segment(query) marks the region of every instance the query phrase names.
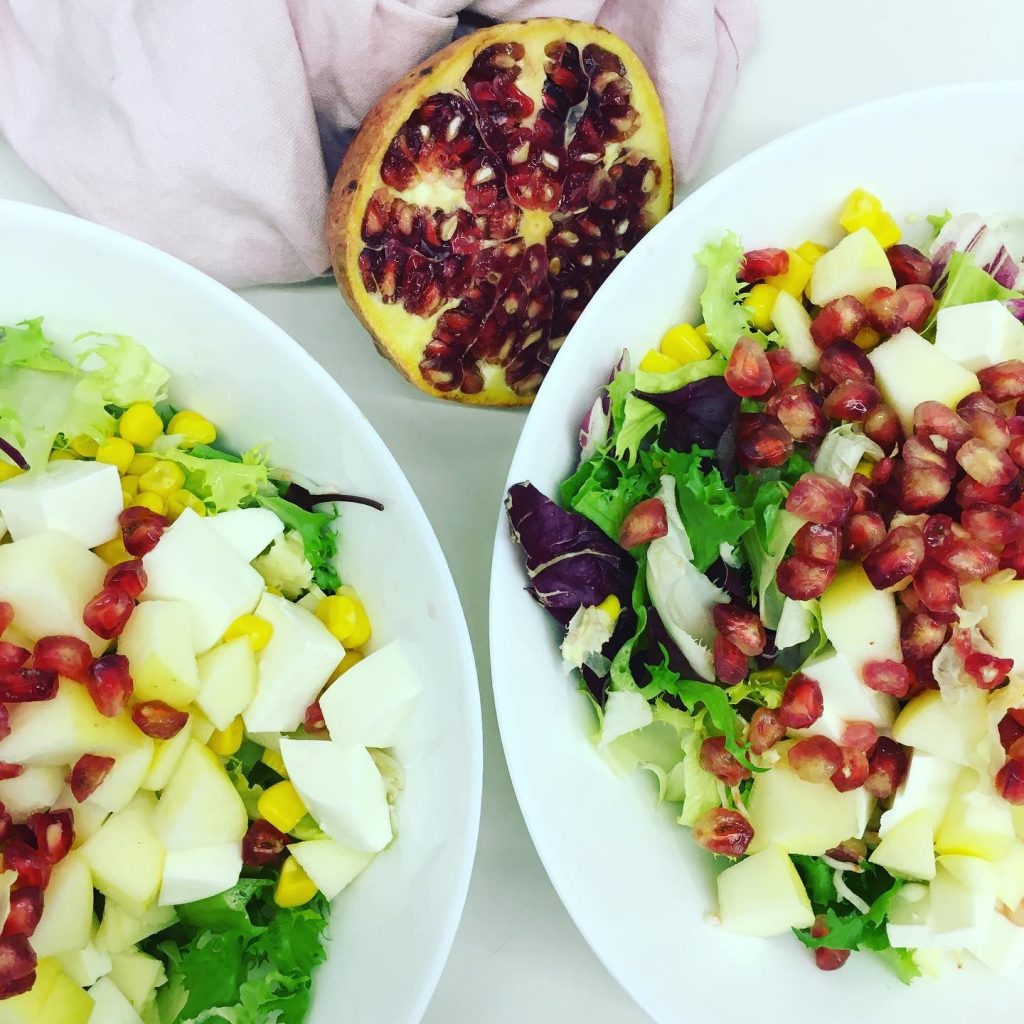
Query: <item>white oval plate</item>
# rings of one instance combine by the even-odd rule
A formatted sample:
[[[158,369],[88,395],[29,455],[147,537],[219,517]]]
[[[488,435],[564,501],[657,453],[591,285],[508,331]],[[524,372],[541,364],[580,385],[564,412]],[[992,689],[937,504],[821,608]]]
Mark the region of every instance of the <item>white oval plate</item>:
[[[302,474],[321,485],[373,496],[385,503],[384,513],[349,504],[342,508],[341,570],[363,596],[375,627],[374,645],[399,637],[415,643],[425,688],[398,754],[407,772],[407,785],[399,800],[399,837],[334,904],[329,960],[318,973],[311,1024],[343,1020],[351,1024],[414,1024],[420,1020],[447,958],[465,900],[477,838],[482,778],[481,722],[477,679],[467,627],[452,578],[426,515],[386,446],[338,384],[290,337],[241,298],[194,269],[149,246],[77,218],[18,203],[0,202],[0,323],[43,315],[48,332],[65,341],[88,329],[133,335],[172,371],[171,400],[203,411],[218,423],[225,441],[239,450],[268,443],[275,464]]]
[[[656,810],[654,790],[643,772],[618,779],[590,743],[593,715],[562,669],[552,620],[524,591],[525,575],[502,509],[497,530],[491,582],[490,637],[494,694],[506,759],[527,825],[552,882],[583,935],[617,980],[659,1024],[707,1019],[781,1024],[811,1017],[839,1024],[885,1021],[959,1022],[983,1007],[1008,1006],[1024,993],[1024,977],[1001,980],[979,969],[905,988],[868,954],[856,956],[838,973],[821,973],[795,939],[762,940],[731,935],[704,920],[715,907],[710,861],[666,810]],[[1024,83],[995,83],[928,90],[864,106],[792,133],[741,160],[690,196],[641,242],[596,294],[559,353],[528,418],[509,473],[508,484],[528,479],[550,496],[577,463],[579,423],[624,347],[638,358],[673,324],[695,317],[703,279],[693,255],[706,243],[733,229],[748,247],[799,244],[805,237],[831,244],[841,236],[836,219],[843,198],[854,187],[869,188],[899,213],[1024,211],[1024,142],[1010,124],[1014,111],[1024,110]]]

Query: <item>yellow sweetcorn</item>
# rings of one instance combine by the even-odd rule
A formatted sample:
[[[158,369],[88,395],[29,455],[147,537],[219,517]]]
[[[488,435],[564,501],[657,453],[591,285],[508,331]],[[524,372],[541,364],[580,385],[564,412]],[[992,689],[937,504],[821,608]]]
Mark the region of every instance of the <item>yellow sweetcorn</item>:
[[[613,623],[616,622],[621,612],[621,603],[615,594],[611,594],[599,603],[596,607],[607,614],[611,619]]]
[[[152,469],[158,460],[156,456],[144,453],[139,453],[134,456],[128,468],[128,473],[133,475],[140,476]]]
[[[639,367],[642,371],[649,373],[669,373],[680,368],[681,364],[677,359],[657,350],[650,350],[645,354],[640,362]]]
[[[131,474],[127,474],[121,477],[121,484],[122,492],[126,493],[130,498],[136,496],[140,490],[140,477]]]
[[[664,333],[659,346],[662,353],[676,360],[681,364],[703,360],[709,358],[711,354],[710,347],[693,326],[687,323],[682,323],[674,326]]]
[[[362,647],[369,639],[371,634],[371,626],[364,606],[351,587],[341,587],[337,594],[323,598],[316,608],[317,617],[325,624],[332,635],[348,648]]]
[[[242,718],[238,716],[223,730],[214,730],[207,744],[212,751],[220,756],[225,757],[231,756],[239,750],[244,738],[244,726]]]
[[[51,452],[48,459],[49,462],[64,461],[73,461],[77,459],[77,457],[71,449],[58,449]]]
[[[753,286],[742,305],[750,312],[752,325],[759,330],[768,331],[773,328],[772,312],[779,293],[778,289],[766,283],[760,283]]]
[[[884,211],[870,224],[866,225],[884,250],[898,243],[902,237],[902,233],[897,223],[890,213]]]
[[[290,832],[306,814],[307,810],[292,782],[285,780],[266,789],[259,798],[257,806],[260,816],[271,823],[274,827],[285,833]]]
[[[154,492],[148,491],[140,491],[128,504],[133,507],[145,507],[160,515],[166,514],[166,502],[163,496]]]
[[[261,756],[261,762],[284,779],[288,779],[288,773],[282,756],[280,752],[269,748],[265,748]]]
[[[280,588],[275,585],[269,583],[265,583],[265,588],[267,592],[272,594],[275,596],[283,596],[283,592]]]
[[[207,510],[205,504],[195,495],[184,489],[179,489],[167,496],[167,516],[172,521],[176,520],[186,508],[190,508],[200,516],[207,516]]]
[[[111,437],[96,449],[95,461],[114,465],[122,475],[126,473],[135,455],[135,449],[131,443],[119,437]]]
[[[348,650],[335,670],[331,677],[331,683],[361,661],[364,657],[363,653],[357,650]]]
[[[250,645],[255,652],[263,650],[269,642],[273,634],[273,626],[269,621],[254,614],[242,614],[229,626],[224,635],[224,640],[229,641],[243,636],[248,638]]]
[[[818,244],[808,240],[796,247],[795,252],[806,262],[812,266],[828,251],[827,247]]]
[[[706,342],[708,341],[708,333],[707,324],[701,323],[694,328],[699,337]]]
[[[131,560],[136,557],[128,552],[124,546],[123,539],[119,532],[116,537],[94,548],[95,553],[109,565],[114,565]]]
[[[136,446],[145,448],[151,446],[163,431],[163,423],[151,403],[135,403],[125,410],[121,417],[118,427],[120,436]]]
[[[785,291],[800,299],[810,279],[813,269],[812,264],[807,261],[795,250],[787,250],[789,257],[789,264],[785,273],[766,278],[766,283],[780,291]]]
[[[881,334],[870,327],[866,326],[860,329],[853,340],[855,345],[863,351],[869,351],[875,347],[881,339]]]
[[[855,189],[847,198],[840,214],[839,221],[842,227],[851,233],[861,228],[867,228],[876,238],[884,249],[900,241],[901,232],[893,217],[883,207],[879,198],[863,189]]]
[[[86,435],[77,435],[70,440],[69,446],[74,453],[80,457],[90,459],[95,458],[99,446],[97,442],[92,438]]]
[[[22,474],[24,470],[8,462],[0,462],[0,482],[11,479]]]
[[[183,435],[183,446],[189,447],[200,444],[208,445],[213,443],[217,436],[216,428],[206,417],[199,413],[191,410],[184,410],[175,414],[170,421],[167,428],[167,433],[171,435]]]
[[[183,488],[185,481],[185,473],[177,463],[166,460],[162,460],[155,463],[153,467],[140,476],[140,485],[143,490],[155,492],[166,497]]]
[[[294,857],[289,856],[283,864],[274,894],[275,903],[282,908],[292,908],[304,905],[314,898],[318,890],[316,886],[302,868]]]
[[[854,472],[869,478],[872,477],[873,465],[868,459],[861,459]]]

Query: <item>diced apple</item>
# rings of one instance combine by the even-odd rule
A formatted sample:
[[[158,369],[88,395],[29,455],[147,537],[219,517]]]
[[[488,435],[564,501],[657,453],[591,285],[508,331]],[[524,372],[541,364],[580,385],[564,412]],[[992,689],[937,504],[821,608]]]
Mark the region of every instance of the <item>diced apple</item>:
[[[107,977],[99,980],[88,992],[96,1005],[92,1015],[87,1024],[142,1024],[141,1018],[111,979]]]
[[[935,948],[960,949],[982,942],[988,936],[995,901],[994,890],[994,874],[990,868],[987,876],[981,871],[969,869],[967,865],[954,865],[956,874],[945,858],[941,858],[936,870],[936,875],[930,886],[929,926],[933,934],[930,944]]]
[[[97,1019],[94,1015],[94,1002],[91,996],[65,974],[61,972],[57,977],[35,1019],[32,1024],[89,1024]]]
[[[930,908],[930,897],[929,886],[912,883],[903,885],[893,898],[886,923],[888,937],[892,946],[898,948],[918,949],[928,947],[934,937],[929,926]]]
[[[904,819],[891,829],[869,857],[870,861],[887,869],[890,873],[898,876],[929,880],[934,878],[936,868],[933,841],[934,824],[928,810],[921,810]]]
[[[32,988],[27,992],[0,1002],[0,1024],[39,1024],[45,1003],[63,973],[59,964],[55,959],[39,960],[36,971],[36,980]]]
[[[331,839],[323,839],[294,843],[288,847],[288,851],[296,860],[312,881],[328,900],[332,900],[350,884],[369,864],[374,859],[375,854],[347,848]]]
[[[1009,851],[1015,839],[1012,819],[1008,803],[995,793],[990,784],[980,779],[977,773],[968,768],[955,785],[947,811],[936,833],[936,850],[941,854],[963,855],[994,861],[1004,857]]]
[[[52,806],[54,810],[68,809],[72,811],[74,822],[75,835],[74,848],[79,847],[96,833],[109,816],[108,812],[88,801],[80,803],[72,794],[69,786],[65,785]]]
[[[874,236],[865,228],[860,228],[847,236],[815,262],[806,293],[814,305],[823,306],[834,299],[847,295],[863,298],[878,287],[896,288],[896,281],[885,252]]]
[[[980,389],[976,375],[959,365],[910,328],[907,328],[877,347],[867,355],[875,370],[876,384],[886,402],[894,408],[901,420],[904,430],[909,434],[912,430],[914,409],[922,402],[928,400],[938,401],[952,408],[969,393]]]
[[[165,929],[175,922],[177,916],[174,908],[154,905],[140,915],[133,915],[116,904],[108,901],[104,908],[103,917],[94,941],[97,950],[111,954],[124,950]]]
[[[217,729],[226,729],[229,724],[248,707],[256,691],[257,677],[257,666],[256,657],[248,638],[243,636],[213,647],[198,659],[199,685],[198,704]]]
[[[788,853],[818,856],[846,840],[863,835],[872,806],[872,800],[863,788],[842,793],[829,783],[813,783],[804,781],[787,767],[780,764],[755,777],[748,799],[749,818],[755,833],[750,849],[752,853],[776,844]]]
[[[725,869],[717,878],[720,917],[723,928],[743,934],[764,937],[787,934],[791,929],[808,927],[814,922],[814,913],[804,886],[789,857],[782,848],[772,845]]]
[[[939,309],[936,323],[936,349],[967,369],[974,372],[1010,359],[1024,359],[1024,327],[999,300],[992,300]]]
[[[1014,659],[1016,671],[1024,671],[1024,630],[1020,627],[1024,619],[1024,580],[1011,580],[1003,583],[973,583],[965,586],[963,596],[964,606],[974,610],[984,607],[988,612],[978,624],[999,656]]]
[[[87,642],[97,657],[109,644],[86,627],[82,617],[85,606],[100,590],[108,567],[100,557],[64,533],[46,531],[13,543],[0,545],[0,599],[13,605],[17,627],[33,641],[47,635],[72,635]]]
[[[166,980],[166,974],[162,963],[154,957],[150,956],[135,948],[112,954],[110,978],[136,1011],[140,1014],[155,995],[156,991]]]
[[[234,549],[246,562],[250,562],[269,547],[271,543],[284,533],[284,525],[277,515],[268,509],[258,508],[248,508],[223,512],[205,519],[207,526]]]
[[[1001,977],[1018,977],[1024,965],[1024,928],[1018,927],[998,912],[992,911],[988,933],[984,938],[968,945],[969,951],[988,968]]]
[[[124,507],[120,481],[116,467],[102,462],[65,460],[50,463],[40,471],[17,476],[0,484],[0,511],[14,541],[47,531],[61,531],[86,548],[93,548],[113,538],[118,531],[117,517]]]
[[[384,848],[393,837],[385,782],[370,754],[362,747],[342,748],[331,741],[281,739],[281,752],[291,780],[309,811],[328,835],[343,845],[356,850],[375,852]]]
[[[221,638],[230,624],[242,614],[252,612],[264,590],[264,580],[234,548],[220,537],[191,509],[186,509],[163,535],[159,544],[143,559],[148,578],[148,585],[142,596],[143,601],[158,599],[180,601],[189,607],[192,619],[195,650],[201,652],[208,650]]]
[[[971,764],[987,730],[986,698],[982,690],[965,690],[960,694],[961,699],[955,706],[945,700],[938,690],[928,690],[915,697],[904,707],[893,724],[893,736],[899,743],[963,765]]]
[[[872,690],[865,685],[848,660],[841,654],[829,654],[802,669],[803,674],[817,681],[821,690],[824,710],[820,718],[802,733],[827,735],[838,742],[848,722],[853,721],[869,721],[881,730],[889,728],[895,716],[896,704],[893,698]]]
[[[54,866],[50,882],[46,889],[42,916],[30,941],[38,956],[43,958],[72,952],[88,945],[92,937],[93,917],[93,884],[89,866],[81,851],[72,851]]]
[[[97,949],[95,943],[91,941],[84,946],[56,958],[63,970],[75,983],[84,988],[89,988],[100,978],[109,973],[112,965],[110,954]]]
[[[345,650],[315,615],[283,598],[266,592],[260,601],[256,614],[271,623],[274,634],[259,656],[257,692],[243,715],[248,732],[290,732],[298,727],[309,704],[315,699],[345,654]]]
[[[61,769],[51,766],[31,766],[25,768],[20,776],[10,779],[0,780],[0,800],[16,822],[22,822],[31,814],[50,809],[58,798],[64,786],[64,773]]]
[[[1010,911],[1015,911],[1024,899],[1024,844],[1018,841],[1013,843],[1006,855],[994,863],[996,874],[996,896]]]
[[[188,606],[178,601],[149,600],[139,604],[126,625],[118,643],[118,651],[129,659],[136,698],[141,701],[161,700],[181,710],[194,700],[199,688],[191,612]]]
[[[116,757],[115,762],[104,780],[84,802],[107,812],[116,812],[124,808],[141,788],[143,782],[150,770],[154,759],[155,743],[150,737],[143,736],[145,742],[137,749]]]
[[[933,832],[944,817],[954,785],[961,774],[961,766],[944,758],[929,754],[921,750],[913,750],[906,777],[894,796],[891,807],[880,816],[879,835],[883,838],[899,824],[912,816],[922,812],[927,814]]]
[[[813,340],[810,330],[810,316],[799,299],[784,291],[780,291],[772,309],[772,319],[783,343],[798,363],[811,370],[818,368],[821,351]]]
[[[149,769],[140,788],[151,791],[159,791],[164,789],[193,737],[195,715],[191,714],[184,727],[170,740],[155,740],[153,755]]]
[[[95,887],[107,897],[135,916],[140,916],[155,902],[162,877],[165,850],[155,830],[156,800],[151,794],[140,792],[125,809],[111,816],[99,831],[81,848],[92,872]]]
[[[248,818],[243,803],[220,760],[208,747],[191,740],[161,796],[154,815],[154,828],[159,839],[168,851],[193,849],[198,841],[210,846],[240,842],[248,827]],[[342,785],[340,779],[333,784]]]
[[[842,570],[820,598],[822,627],[836,651],[845,656],[855,671],[859,671],[866,661],[888,659],[902,661],[900,638],[900,624],[894,594],[874,589],[860,564],[854,564]]]
[[[158,901],[162,905],[174,905],[194,902],[226,891],[237,883],[243,866],[240,843],[236,841],[212,846],[169,851],[164,866],[163,880]]]

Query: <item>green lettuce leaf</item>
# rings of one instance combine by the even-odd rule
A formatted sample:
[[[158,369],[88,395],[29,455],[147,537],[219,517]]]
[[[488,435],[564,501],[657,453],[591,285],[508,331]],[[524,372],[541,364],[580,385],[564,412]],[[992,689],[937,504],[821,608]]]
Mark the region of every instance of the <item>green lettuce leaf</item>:
[[[633,466],[627,461],[616,458],[607,453],[598,452],[579,468],[562,486],[560,494],[563,505],[569,507],[587,517],[613,540],[617,542],[624,517],[635,504],[656,493],[658,486],[657,477],[651,475],[641,466]]]
[[[936,238],[948,222],[952,219],[953,215],[949,208],[938,214],[931,214],[926,216],[926,219],[930,225],[932,230],[932,239]]]
[[[62,373],[74,373],[74,367],[52,352],[52,342],[45,334],[42,327],[43,317],[21,322],[16,325],[4,327],[0,326],[0,368],[18,366],[32,369]]]
[[[124,335],[108,335],[91,332],[79,336],[74,343],[80,348],[78,357],[79,365],[84,373],[83,386],[106,404],[125,408],[136,402],[159,403],[167,398],[168,371],[154,360],[144,346]],[[92,344],[81,346],[82,341],[96,339]]]
[[[261,453],[257,451],[244,453],[238,460],[223,457],[226,453],[204,446],[199,454],[195,449],[190,452],[174,449],[164,452],[162,457],[178,463],[185,473],[185,487],[203,501],[211,511],[222,512],[253,504],[254,500],[263,493],[273,493],[268,470]]]
[[[1021,293],[1004,287],[977,265],[972,254],[957,250],[950,257],[945,288],[930,318],[933,322],[940,309],[993,300],[1003,300],[1021,297]]]
[[[653,431],[657,430],[666,420],[665,413],[646,401],[630,393],[624,401],[622,424],[615,436],[615,453],[618,458],[625,459],[630,466],[635,462],[641,442]]]
[[[638,368],[634,375],[634,386],[637,391],[653,394],[660,394],[675,391],[697,380],[713,376],[723,376],[726,364],[725,358],[719,354],[715,354],[707,359],[684,364],[677,369],[667,373],[651,373]]]
[[[708,243],[696,256],[697,262],[707,270],[707,282],[700,296],[701,309],[709,340],[723,355],[729,356],[740,337],[747,335],[765,346],[768,340],[766,336],[752,328],[750,312],[740,304],[742,283],[739,279],[743,250],[739,237],[729,231],[719,243]]]
[[[277,495],[257,494],[257,500],[260,505],[273,511],[282,521],[287,529],[293,529],[301,536],[306,557],[313,568],[315,582],[324,592],[333,593],[342,584],[334,561],[337,551],[337,536],[333,525],[339,516],[336,506],[330,506],[332,511],[307,511]]]
[[[635,388],[635,375],[631,370],[623,369],[617,371],[607,387],[610,403],[610,409],[612,425],[612,437],[614,438],[623,427],[626,401]]]

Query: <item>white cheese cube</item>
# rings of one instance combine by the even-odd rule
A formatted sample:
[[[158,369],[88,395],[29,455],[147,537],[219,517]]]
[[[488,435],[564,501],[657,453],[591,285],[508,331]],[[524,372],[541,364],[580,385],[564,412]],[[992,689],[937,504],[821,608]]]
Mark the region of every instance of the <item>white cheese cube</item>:
[[[369,864],[376,854],[348,849],[330,838],[293,843],[288,848],[289,854],[294,857],[312,881],[328,900],[332,900],[352,882]]]
[[[891,807],[883,813],[880,820],[879,834],[883,839],[893,827],[917,812],[924,811],[928,813],[933,830],[943,819],[954,786],[962,768],[954,762],[916,749],[912,756],[906,777],[894,796]]]
[[[896,288],[896,280],[884,250],[874,236],[865,228],[861,228],[848,235],[815,262],[806,293],[814,305],[822,306],[835,299],[847,295],[853,295],[861,299],[878,287]]]
[[[423,685],[406,651],[400,643],[393,642],[371,654],[344,673],[320,697],[320,706],[332,739],[343,746],[389,747],[395,744]]]
[[[284,533],[284,526],[280,519],[268,509],[260,508],[247,508],[223,512],[205,519],[208,527],[231,546],[248,562],[264,551],[276,539]]]
[[[237,883],[242,869],[242,859],[240,843],[234,842],[220,845],[168,851],[164,865],[162,883],[157,903],[164,906],[188,903],[216,895],[229,889]]]
[[[1024,359],[1024,324],[1017,320],[999,300],[942,308],[937,315],[935,348],[968,370],[977,371],[1008,359]]]
[[[988,933],[984,938],[973,942],[967,947],[974,956],[998,975],[1005,977],[1017,977],[1024,966],[1024,929],[1014,924],[1001,914],[993,911]]]
[[[831,654],[801,669],[803,674],[817,681],[821,690],[823,702],[823,715],[801,734],[805,735],[822,734],[838,742],[847,724],[854,721],[871,723],[881,730],[888,728],[895,717],[896,703],[892,697],[872,690],[865,685],[848,660],[841,654]]]
[[[41,471],[19,475],[0,484],[0,511],[12,536],[16,540],[49,530],[57,530],[69,535],[85,547],[92,548],[113,538],[119,531],[117,519],[124,506],[118,470],[112,465],[96,462],[62,460],[50,463]]]
[[[88,991],[94,1002],[94,1008],[87,1024],[143,1024],[141,1018],[115,984],[108,976],[99,980]]]
[[[270,622],[274,632],[259,657],[256,694],[243,715],[248,732],[290,732],[298,727],[309,704],[314,701],[345,654],[344,648],[315,615],[280,596],[264,593],[255,613]]]
[[[328,835],[343,845],[358,851],[375,852],[384,848],[392,838],[390,812],[386,797],[386,784],[370,754],[362,747],[342,748],[330,740],[296,740],[284,738],[281,742],[281,752],[289,777],[309,811]]]
[[[263,579],[236,550],[219,536],[192,509],[186,509],[163,535],[157,545],[143,560],[149,583],[142,595],[143,600],[164,599],[184,602],[191,611],[196,650],[202,652],[213,646],[236,618],[253,610],[265,588]]]

